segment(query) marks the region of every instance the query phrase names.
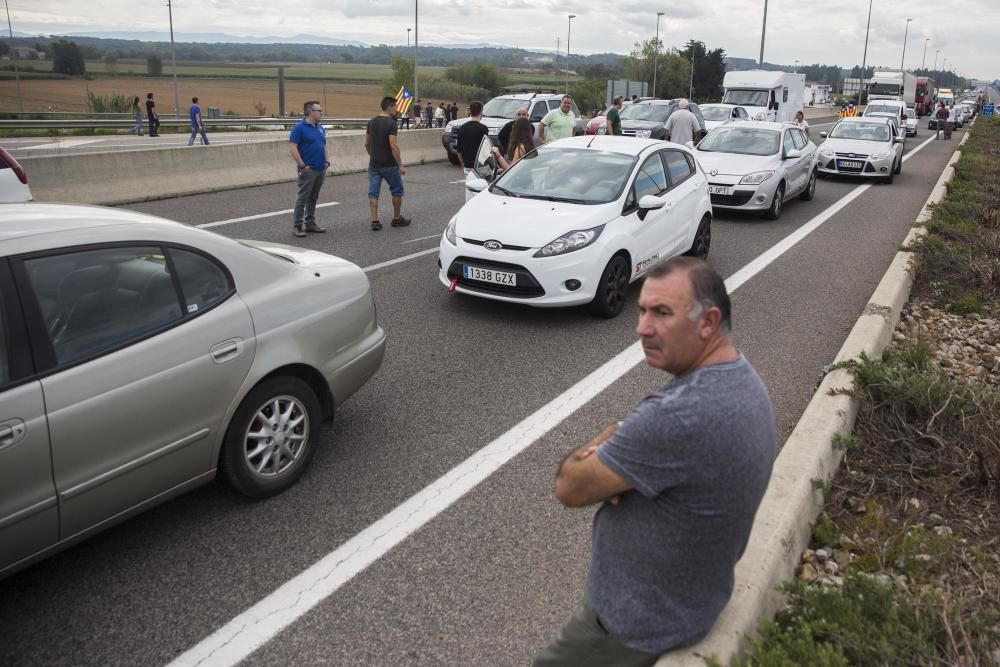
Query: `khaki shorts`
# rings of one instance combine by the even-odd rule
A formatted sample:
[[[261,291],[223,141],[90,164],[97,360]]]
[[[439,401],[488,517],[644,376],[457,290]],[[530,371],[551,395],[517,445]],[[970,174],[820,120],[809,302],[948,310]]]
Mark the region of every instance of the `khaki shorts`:
[[[609,635],[601,625],[588,600],[585,596],[581,603],[559,631],[555,639],[534,658],[533,667],[645,667],[653,665],[660,656],[631,649]]]

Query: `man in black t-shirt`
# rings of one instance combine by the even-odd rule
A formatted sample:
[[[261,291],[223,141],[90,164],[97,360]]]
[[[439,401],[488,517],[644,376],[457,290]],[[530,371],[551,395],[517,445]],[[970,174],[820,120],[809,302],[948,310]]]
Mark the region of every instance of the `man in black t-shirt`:
[[[401,176],[406,173],[397,142],[397,109],[395,97],[383,97],[380,105],[381,113],[369,121],[366,132],[365,141],[366,150],[370,156],[368,171],[368,193],[371,216],[371,231],[380,231],[383,227],[378,218],[378,200],[383,179],[388,183],[392,200],[394,216],[390,224],[395,227],[411,225],[411,220],[402,216],[400,210],[404,190]]]
[[[489,134],[489,128],[481,122],[483,106],[481,101],[476,100],[470,103],[470,119],[461,126],[457,133],[457,148],[463,170],[467,181],[473,174],[479,148],[483,138]],[[471,192],[466,189],[466,201],[471,198]]]
[[[145,104],[147,112],[147,117],[149,125],[149,136],[154,137],[159,136],[158,131],[160,123],[153,99],[153,93],[149,91]]]

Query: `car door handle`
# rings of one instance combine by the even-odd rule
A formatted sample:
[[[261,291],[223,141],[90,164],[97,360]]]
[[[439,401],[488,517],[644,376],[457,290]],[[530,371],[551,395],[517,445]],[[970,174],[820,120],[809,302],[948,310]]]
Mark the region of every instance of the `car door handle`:
[[[241,339],[231,339],[217,344],[211,349],[210,354],[215,363],[220,364],[227,362],[238,356],[241,346]]]
[[[669,202],[664,204],[663,209],[664,211],[668,211],[672,209],[674,207],[674,203],[673,202]]]
[[[15,420],[17,421],[0,424],[0,449],[10,446],[17,443],[24,437],[26,430],[25,424],[19,420]]]

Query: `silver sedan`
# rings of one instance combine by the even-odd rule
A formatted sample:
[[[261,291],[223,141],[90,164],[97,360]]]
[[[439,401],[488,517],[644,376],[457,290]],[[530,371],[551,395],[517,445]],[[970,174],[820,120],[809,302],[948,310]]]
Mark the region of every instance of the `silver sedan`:
[[[237,491],[254,498],[265,497],[285,490],[301,476],[316,449],[321,425],[380,368],[386,337],[378,325],[367,275],[353,263],[322,253],[274,244],[238,242],[207,231],[125,210],[31,203],[0,206],[0,578],[143,510],[213,479],[219,472]]]
[[[709,192],[713,208],[719,208],[762,212],[773,221],[779,218],[785,201],[795,196],[807,201],[813,198],[816,185],[816,148],[801,129],[790,123],[735,121],[712,130],[698,145],[694,154],[709,178]]]

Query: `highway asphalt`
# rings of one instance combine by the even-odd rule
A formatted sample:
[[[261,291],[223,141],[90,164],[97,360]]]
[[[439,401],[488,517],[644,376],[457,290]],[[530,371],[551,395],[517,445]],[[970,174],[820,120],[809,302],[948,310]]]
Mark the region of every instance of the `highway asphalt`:
[[[634,342],[637,285],[623,315],[613,320],[594,319],[583,309],[543,310],[449,294],[437,279],[435,251],[369,271],[379,315],[390,341],[383,370],[340,410],[308,472],[292,490],[265,502],[249,502],[217,483],[188,494],[0,582],[0,665],[166,664],[194,646],[300,573],[349,541],[412,496],[540,409]],[[591,509],[565,510],[551,497],[552,478],[560,459],[667,380],[662,373],[637,364],[515,457],[249,655],[247,665],[522,665],[550,639],[580,596],[589,560]],[[873,185],[733,292],[734,340],[764,378],[784,440],[895,253],[959,140],[923,142],[932,136],[921,124],[920,136],[907,140],[909,153],[919,147],[893,185]],[[464,196],[460,170],[442,162],[409,169],[403,211],[415,221],[409,228],[369,232],[364,174],[328,178],[322,192],[320,221],[329,233],[294,240],[287,214],[212,227],[226,236],[283,241],[338,254],[365,268],[431,249]],[[813,202],[791,201],[778,222],[734,214],[717,214],[709,261],[727,277],[855,191],[858,181],[820,180]],[[196,225],[291,208],[295,186],[290,183],[129,205],[133,208]]]

